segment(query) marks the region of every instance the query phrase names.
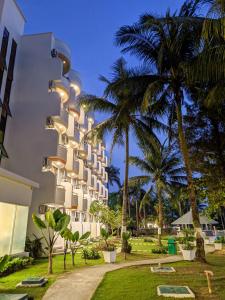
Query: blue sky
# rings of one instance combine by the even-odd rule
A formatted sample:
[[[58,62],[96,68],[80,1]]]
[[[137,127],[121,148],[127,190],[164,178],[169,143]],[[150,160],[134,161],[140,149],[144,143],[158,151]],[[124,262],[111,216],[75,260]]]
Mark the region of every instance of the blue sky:
[[[107,0],[26,0],[17,0],[18,3],[22,9],[26,17],[27,23],[25,29],[25,33],[54,32],[55,36],[65,41],[70,47],[72,51],[72,65],[80,74],[84,89],[87,93],[101,96],[104,87],[98,79],[100,74],[108,76],[110,73],[110,66],[121,56],[120,49],[114,46],[114,36],[119,27],[123,25],[129,25],[135,22],[141,14],[148,12],[155,13],[159,15],[164,13],[169,6],[172,12],[181,6],[182,0],[115,0],[111,1]],[[124,148],[116,148],[113,155],[113,164],[121,168],[121,177],[123,178]],[[130,145],[132,154],[137,153],[136,141],[131,139]],[[136,65],[137,61],[132,57],[125,57],[130,65]],[[137,170],[130,168],[131,175],[137,174]],[[109,138],[107,138],[107,147],[109,147]]]

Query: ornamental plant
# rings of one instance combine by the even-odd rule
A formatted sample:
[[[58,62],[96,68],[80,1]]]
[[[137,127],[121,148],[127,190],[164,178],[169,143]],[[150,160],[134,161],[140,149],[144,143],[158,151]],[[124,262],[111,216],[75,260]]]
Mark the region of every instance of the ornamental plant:
[[[64,213],[63,213],[58,209],[53,212],[49,210],[45,214],[45,221],[42,221],[37,215],[33,214],[32,217],[34,223],[39,230],[46,244],[46,249],[48,253],[48,274],[52,274],[53,272],[53,264],[52,260],[53,256],[53,249],[56,242],[58,238],[65,230],[69,224],[70,222],[70,216]]]
[[[87,244],[88,243],[88,239],[91,233],[89,232],[87,232],[80,236],[79,230],[73,233],[70,229],[67,228],[62,234],[62,238],[63,236],[65,240],[66,241],[68,242],[64,244],[66,245],[66,250],[64,250],[64,269],[65,267],[66,255],[68,246],[68,243],[71,251],[72,261],[72,265],[75,266],[75,256],[78,250],[83,244]]]
[[[115,251],[116,248],[114,243],[110,242],[109,241],[110,235],[109,231],[104,228],[101,228],[100,235],[101,233],[101,238],[103,239],[104,243],[101,247],[100,247],[102,251]]]

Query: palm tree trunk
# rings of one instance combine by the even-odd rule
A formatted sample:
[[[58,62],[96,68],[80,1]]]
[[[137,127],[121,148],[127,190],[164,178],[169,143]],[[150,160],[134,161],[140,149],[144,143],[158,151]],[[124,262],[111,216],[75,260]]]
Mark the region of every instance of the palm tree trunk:
[[[162,233],[163,223],[163,205],[162,201],[161,188],[160,183],[161,182],[157,183],[157,189],[158,205],[158,244],[161,248],[162,244],[161,237]]]
[[[138,206],[138,199],[136,199],[136,224],[137,232],[137,236],[139,236],[139,221]]]
[[[129,128],[128,126],[125,132],[125,174],[124,183],[123,196],[122,215],[122,220],[121,237],[122,237],[123,232],[126,232],[127,230],[127,214],[128,196],[128,185],[129,167]],[[125,240],[124,242],[122,238],[122,249],[124,249],[126,245],[125,244]]]
[[[205,256],[204,244],[204,240],[202,237],[202,232],[199,215],[198,209],[197,205],[196,194],[194,186],[192,171],[190,161],[189,153],[183,126],[182,113],[181,102],[179,99],[176,103],[176,109],[178,124],[178,132],[180,147],[183,157],[185,165],[187,176],[188,187],[189,193],[189,198],[191,206],[192,211],[193,225],[195,230],[196,236],[196,244],[197,248],[196,253],[196,260],[201,262],[205,262],[206,261]]]
[[[146,227],[146,212],[145,203],[143,206],[143,214],[144,226],[144,230]]]

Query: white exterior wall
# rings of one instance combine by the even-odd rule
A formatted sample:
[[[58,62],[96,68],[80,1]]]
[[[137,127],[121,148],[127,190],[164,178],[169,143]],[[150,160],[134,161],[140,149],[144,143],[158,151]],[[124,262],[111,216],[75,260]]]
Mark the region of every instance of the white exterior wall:
[[[88,211],[92,201],[100,199],[107,202],[106,194],[101,193],[101,187],[105,182],[104,167],[101,162],[104,158],[100,142],[95,150],[91,144],[84,144],[83,138],[86,132],[91,129],[94,123],[93,117],[86,116],[84,109],[77,104],[77,96],[80,88],[80,81],[75,72],[71,69],[71,55],[68,46],[56,39],[52,33],[28,35],[23,35],[24,21],[20,11],[13,0],[2,0],[0,4],[0,34],[2,34],[6,23],[8,31],[13,30],[13,36],[18,43],[18,47],[14,73],[14,79],[10,101],[10,105],[13,118],[8,118],[4,144],[10,158],[4,160],[1,165],[10,170],[39,183],[40,189],[34,190],[29,217],[28,233],[32,233],[35,229],[31,216],[33,212],[38,213],[41,205],[64,208],[70,215],[75,210],[80,221],[71,221],[83,234],[89,227],[90,219]],[[76,204],[74,204],[74,197],[77,197]],[[46,127],[48,116],[50,121]],[[42,164],[45,157],[44,169]]]

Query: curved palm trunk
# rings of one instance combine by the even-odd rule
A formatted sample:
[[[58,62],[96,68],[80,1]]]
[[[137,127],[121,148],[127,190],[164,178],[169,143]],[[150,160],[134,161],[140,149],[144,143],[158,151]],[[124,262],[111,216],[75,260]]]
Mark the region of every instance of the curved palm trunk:
[[[144,226],[144,230],[146,227],[146,212],[145,203],[143,206],[143,214]]]
[[[136,199],[136,222],[137,232],[137,236],[139,236],[139,220],[138,205],[138,199]]]
[[[121,238],[124,231],[125,233],[127,230],[127,215],[128,197],[128,185],[129,167],[129,128],[128,126],[125,132],[125,174],[124,183],[123,196],[122,215],[122,219]],[[125,249],[126,247],[126,240],[125,242],[122,238],[122,249]]]
[[[157,183],[157,189],[158,205],[158,243],[160,247],[162,246],[161,235],[162,235],[163,221],[163,206],[162,199],[161,188],[160,183]]]
[[[196,235],[196,244],[197,248],[196,253],[196,260],[199,261],[204,262],[206,261],[205,256],[204,244],[204,240],[202,237],[202,232],[199,215],[196,198],[196,193],[195,191],[190,160],[187,143],[186,140],[183,126],[182,113],[181,102],[178,100],[176,104],[176,109],[178,124],[178,133],[180,146],[184,161],[187,175],[188,188],[189,192],[189,196],[192,212],[193,223]]]

